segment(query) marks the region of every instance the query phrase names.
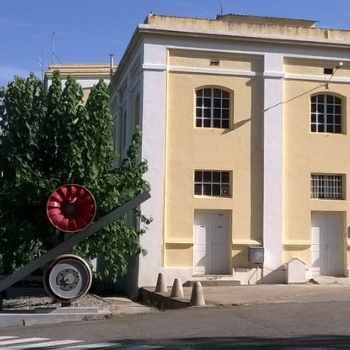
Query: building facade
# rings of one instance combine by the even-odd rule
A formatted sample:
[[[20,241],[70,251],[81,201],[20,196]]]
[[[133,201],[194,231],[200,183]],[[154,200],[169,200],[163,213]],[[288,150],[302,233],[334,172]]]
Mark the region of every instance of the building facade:
[[[350,136],[348,130],[350,87],[350,32],[317,28],[314,21],[265,18],[230,15],[220,16],[215,20],[150,15],[136,30],[112,80],[112,110],[115,120],[118,152],[124,156],[136,124],[140,125],[143,133],[141,157],[149,162],[149,170],[145,177],[150,183],[152,198],[142,205],[142,213],[155,219],[140,240],[148,254],[130,266],[130,277],[138,287],[155,285],[158,273],[163,271],[170,286],[174,278],[179,278],[184,282],[198,277],[235,279],[243,283],[285,283],[288,262],[296,259],[305,279],[320,275],[349,276],[349,217],[348,178],[350,174]]]
[[[84,94],[84,100],[85,102],[93,86],[97,84],[101,78],[108,85],[116,69],[116,65],[115,67],[112,60],[111,60],[110,64],[54,64],[50,65],[48,69],[45,73],[44,81],[46,90],[50,86],[52,82],[53,72],[56,70],[60,71],[60,74],[62,81],[63,86],[68,76],[73,76],[82,87]]]

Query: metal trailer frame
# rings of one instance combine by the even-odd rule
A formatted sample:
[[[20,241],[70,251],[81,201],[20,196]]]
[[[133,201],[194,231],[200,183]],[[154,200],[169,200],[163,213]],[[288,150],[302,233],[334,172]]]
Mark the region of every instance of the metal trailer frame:
[[[96,222],[91,224],[82,230],[55,247],[49,251],[28,264],[19,270],[16,271],[11,275],[0,281],[0,311],[2,308],[2,302],[1,293],[8,288],[36,270],[59,256],[68,252],[79,243],[98,231],[125,214],[132,209],[137,207],[151,197],[149,192],[144,192],[129,201],[105,216]]]

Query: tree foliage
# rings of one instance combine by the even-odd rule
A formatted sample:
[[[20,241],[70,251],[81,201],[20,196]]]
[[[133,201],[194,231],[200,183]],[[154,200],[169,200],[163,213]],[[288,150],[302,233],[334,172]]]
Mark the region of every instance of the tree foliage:
[[[32,75],[28,79],[17,78],[0,93],[0,257],[0,270],[4,273],[10,273],[49,250],[63,240],[63,234],[51,226],[46,215],[46,205],[49,195],[57,188],[64,184],[73,183],[85,186],[94,194],[98,207],[97,219],[105,215],[148,188],[148,184],[141,177],[147,170],[147,164],[138,160],[141,137],[140,129],[135,131],[126,157],[119,168],[112,167],[116,159],[111,131],[112,118],[109,106],[110,97],[108,87],[102,80],[92,89],[85,105],[83,103],[83,91],[80,85],[70,76],[62,88],[60,75],[56,70],[49,90],[45,91],[43,83]],[[76,253],[83,257],[93,259],[102,253],[107,263],[103,273],[115,279],[118,274],[125,274],[127,267],[126,256],[142,253],[138,238],[145,230],[128,226],[125,218],[121,218],[75,247]],[[135,211],[144,223],[150,223],[140,212]]]

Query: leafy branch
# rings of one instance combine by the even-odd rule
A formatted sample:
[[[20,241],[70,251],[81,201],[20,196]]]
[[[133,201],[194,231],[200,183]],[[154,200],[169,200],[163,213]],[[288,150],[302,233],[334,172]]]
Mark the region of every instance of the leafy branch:
[[[84,106],[83,101],[83,89],[72,77],[68,77],[63,88],[59,72],[55,70],[49,91],[45,91],[43,83],[32,74],[27,79],[17,78],[4,89],[0,91],[0,241],[0,273],[10,273],[49,250],[63,239],[63,235],[51,226],[46,216],[46,203],[49,196],[54,190],[64,184],[75,183],[88,187],[96,198],[98,205],[97,219],[105,215],[140,193],[149,189],[149,185],[142,177],[147,170],[147,162],[138,160],[142,136],[139,128],[135,130],[126,158],[122,160],[119,168],[112,167],[117,158],[115,151],[111,132],[113,121],[109,106],[110,100],[109,88],[102,80],[92,89]],[[102,254],[107,265],[100,274],[107,275],[114,279],[120,274],[125,274],[127,270],[127,256],[144,253],[139,243],[139,236],[145,232],[145,226],[151,222],[136,209],[133,216],[142,222],[142,226],[128,224],[126,218],[120,218],[76,247],[75,252],[85,258],[92,259]]]

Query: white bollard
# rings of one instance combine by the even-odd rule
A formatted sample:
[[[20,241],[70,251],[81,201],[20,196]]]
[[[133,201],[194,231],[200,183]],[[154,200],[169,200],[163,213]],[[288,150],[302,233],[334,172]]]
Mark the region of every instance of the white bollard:
[[[165,278],[163,273],[159,273],[155,290],[155,292],[164,293],[162,292],[167,292],[168,290],[165,282]]]
[[[202,286],[200,282],[195,282],[194,286],[193,287],[190,301],[190,305],[193,306],[204,306],[205,304],[204,296]]]
[[[170,297],[175,298],[184,298],[184,294],[182,284],[180,279],[176,278],[174,281]]]

